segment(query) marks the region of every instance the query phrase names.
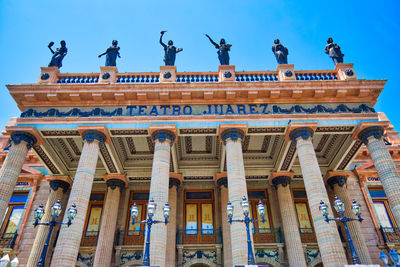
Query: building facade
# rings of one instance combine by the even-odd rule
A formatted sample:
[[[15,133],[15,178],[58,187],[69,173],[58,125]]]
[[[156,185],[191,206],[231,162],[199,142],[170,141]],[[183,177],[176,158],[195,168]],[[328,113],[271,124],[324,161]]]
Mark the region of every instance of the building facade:
[[[101,67],[101,73],[60,73],[56,67],[43,67],[37,83],[7,86],[22,113],[19,118],[10,120],[1,137],[0,216],[4,216],[1,231],[2,253],[18,258],[22,266],[36,266],[40,258],[48,232],[48,226],[33,226],[35,209],[42,203],[46,211],[42,221],[50,221],[50,207],[59,199],[65,211],[75,203],[78,212],[71,225],[56,226],[50,238],[45,266],[141,266],[143,259],[146,234],[145,225],[136,222],[147,218],[146,204],[152,198],[157,205],[154,218],[163,222],[163,207],[168,201],[171,211],[168,224],[160,223],[152,226],[150,241],[150,261],[153,266],[227,266],[247,264],[248,251],[245,223],[228,223],[226,208],[229,201],[234,207],[233,219],[244,218],[240,203],[245,196],[250,202],[250,217],[261,220],[256,206],[260,200],[266,208],[264,221],[254,222],[250,227],[252,247],[256,264],[274,266],[343,266],[353,261],[343,224],[333,222],[327,223],[319,210],[321,200],[329,206],[329,216],[338,216],[332,206],[335,194],[346,203],[346,216],[354,218],[351,208],[353,198],[361,205],[363,222],[353,221],[348,224],[354,246],[362,264],[381,264],[378,253],[391,249],[400,250],[400,178],[399,174],[400,138],[384,114],[376,112],[373,107],[386,81],[357,79],[352,64],[337,63],[334,70],[318,71],[295,71],[292,64],[280,64],[276,71],[236,72],[234,65],[220,66],[218,72],[177,72],[175,66],[163,66],[158,73],[119,73],[116,67]],[[135,203],[138,210],[138,217],[133,225],[130,210]],[[62,212],[57,221],[67,221],[67,215]]]

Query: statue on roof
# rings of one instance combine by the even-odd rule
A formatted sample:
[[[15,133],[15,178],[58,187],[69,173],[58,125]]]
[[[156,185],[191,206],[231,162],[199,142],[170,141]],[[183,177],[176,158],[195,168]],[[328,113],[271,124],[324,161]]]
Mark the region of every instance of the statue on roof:
[[[163,46],[165,53],[163,61],[164,61],[166,66],[174,66],[176,57],[176,54],[182,51],[184,49],[180,48],[176,48],[174,45],[173,47],[173,41],[171,40],[168,41],[168,45],[164,44],[162,40],[162,38],[166,31],[161,31],[160,42],[161,45]]]
[[[326,45],[325,49],[325,53],[329,55],[331,57],[335,64],[339,63],[343,63],[343,60],[344,54],[342,54],[339,44],[333,43],[333,40],[330,36],[327,41],[328,44]]]
[[[104,55],[106,55],[106,59],[105,66],[116,66],[116,63],[117,55],[120,59],[120,52],[119,54],[120,47],[118,46],[118,42],[117,40],[113,40],[112,42],[112,46],[111,46],[103,53],[98,56],[99,58],[103,56]]]
[[[279,39],[277,39],[273,42],[276,43],[272,46],[272,50],[275,55],[276,59],[278,64],[288,64],[287,61],[288,49],[281,44]]]
[[[225,39],[222,38],[219,45],[213,41],[209,35],[207,34],[205,34],[205,35],[215,47],[216,48],[218,49],[218,56],[220,63],[220,65],[229,65],[229,52],[232,45],[230,44],[226,44]]]
[[[51,47],[55,44],[54,43],[53,41],[49,43],[48,47],[53,55],[49,64],[48,63],[48,67],[56,67],[61,68],[62,66],[62,61],[65,56],[67,53],[66,43],[63,39],[60,43],[61,46],[54,51]]]

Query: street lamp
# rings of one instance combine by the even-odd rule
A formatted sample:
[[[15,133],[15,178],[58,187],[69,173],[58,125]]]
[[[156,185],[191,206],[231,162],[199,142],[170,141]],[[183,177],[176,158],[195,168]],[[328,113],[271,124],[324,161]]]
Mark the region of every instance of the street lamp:
[[[37,265],[39,267],[44,265],[47,251],[52,231],[54,226],[58,224],[65,224],[69,227],[71,224],[77,213],[76,205],[74,204],[68,209],[67,214],[68,222],[64,223],[65,222],[56,222],[56,218],[60,215],[62,211],[62,207],[60,203],[60,200],[56,200],[58,201],[52,205],[50,210],[51,216],[52,218],[50,222],[38,222],[41,220],[45,213],[45,211],[42,204],[37,208],[36,208],[34,212],[34,217],[35,221],[33,224],[35,228],[38,225],[46,225],[50,226],[49,228],[49,232],[42,252],[41,257]]]
[[[399,255],[396,250],[390,249],[389,256],[390,256],[392,260],[395,265],[391,265],[393,266],[399,267],[400,265],[400,259]],[[388,265],[389,259],[389,257],[382,251],[381,250],[380,257],[385,264],[385,267],[389,267],[390,265]]]
[[[248,253],[248,264],[250,265],[254,265],[255,261],[251,242],[249,226],[249,223],[257,221],[260,221],[265,222],[265,217],[264,219],[265,211],[265,207],[260,200],[257,206],[257,210],[262,219],[260,220],[251,219],[249,216],[250,206],[248,201],[244,195],[241,204],[242,210],[243,208],[244,219],[240,219],[234,220],[232,219],[233,215],[234,208],[230,201],[228,203],[226,209],[227,214],[229,219],[229,223],[232,224],[232,222],[244,222],[246,226],[247,235]]]
[[[360,261],[358,256],[355,250],[350,234],[347,226],[347,222],[351,221],[355,221],[357,220],[361,222],[362,222],[361,213],[361,207],[353,198],[352,206],[352,210],[354,214],[358,217],[358,219],[350,218],[345,216],[345,203],[336,196],[335,197],[334,205],[335,210],[339,213],[340,217],[338,218],[329,218],[328,215],[328,207],[321,199],[319,209],[322,214],[325,218],[325,221],[329,223],[329,221],[339,221],[343,223],[345,228],[346,233],[350,247],[352,255],[352,258],[353,264],[360,264]]]
[[[148,219],[143,221],[139,221],[137,222],[135,221],[138,215],[138,209],[136,205],[136,203],[134,203],[130,210],[131,214],[132,220],[131,224],[133,225],[136,223],[146,224],[147,226],[147,233],[145,251],[143,261],[143,266],[150,266],[150,240],[151,228],[152,224],[163,223],[167,224],[170,213],[170,207],[168,203],[166,203],[163,209],[164,221],[153,220],[153,217],[157,207],[157,205],[152,198],[148,203],[147,205],[147,209]]]

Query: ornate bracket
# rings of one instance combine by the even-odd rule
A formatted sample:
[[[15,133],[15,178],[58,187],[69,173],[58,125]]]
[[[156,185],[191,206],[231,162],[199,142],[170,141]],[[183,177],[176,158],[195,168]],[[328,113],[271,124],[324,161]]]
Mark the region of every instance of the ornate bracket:
[[[372,136],[377,139],[381,139],[383,137],[384,131],[383,127],[379,126],[372,126],[363,130],[358,134],[358,138],[366,145],[368,145],[368,138]]]
[[[300,137],[304,140],[306,140],[311,137],[312,138],[314,133],[313,129],[308,127],[299,127],[290,132],[289,136],[291,140],[295,143],[296,143],[298,138]]]

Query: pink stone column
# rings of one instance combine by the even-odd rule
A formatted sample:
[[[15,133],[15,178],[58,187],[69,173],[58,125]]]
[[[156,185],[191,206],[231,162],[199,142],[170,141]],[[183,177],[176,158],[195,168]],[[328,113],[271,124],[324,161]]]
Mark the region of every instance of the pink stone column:
[[[159,129],[152,132],[152,137],[155,144],[150,189],[149,199],[153,199],[157,206],[153,219],[154,220],[164,221],[163,210],[164,205],[168,202],[169,184],[169,176],[170,160],[171,146],[175,140],[175,134],[171,131],[163,129]],[[161,267],[166,266],[167,236],[167,226],[163,223],[156,224],[153,224],[151,229],[150,244],[150,266],[159,266]],[[146,234],[145,243],[148,234],[146,230]]]
[[[104,179],[107,185],[107,194],[101,221],[99,236],[98,238],[93,266],[112,266],[111,262],[114,245],[115,232],[118,215],[118,210],[121,192],[127,185],[127,181],[124,175],[106,175]]]
[[[355,249],[360,260],[361,264],[373,264],[365,241],[364,236],[361,230],[360,223],[359,221],[351,221],[346,223],[347,224]],[[338,196],[345,204],[345,216],[352,218],[356,218],[352,210],[352,201],[345,186],[347,178],[348,177],[340,175],[338,176],[332,176],[327,179],[327,183],[333,190],[334,194]]]
[[[285,242],[289,265],[290,266],[306,267],[307,265],[303,248],[297,219],[297,215],[294,204],[290,188],[290,184],[294,173],[281,173],[273,173],[270,181],[274,186],[277,191],[279,205],[282,221],[283,230]]]
[[[248,199],[242,150],[242,141],[244,138],[244,131],[238,128],[230,128],[225,130],[221,133],[221,137],[226,147],[227,170],[229,199],[234,208],[233,219],[243,219],[243,212],[240,204],[244,195]],[[233,265],[244,265],[248,264],[248,258],[247,237],[245,223],[232,223],[230,228],[231,232],[232,261]]]
[[[390,207],[393,215],[397,223],[400,224],[400,176],[389,152],[385,145],[383,138],[384,129],[380,126],[373,126],[365,129],[361,131],[358,135],[358,137],[367,147],[375,167],[378,174],[384,190],[387,196]]]
[[[93,130],[88,130],[82,133],[82,137],[84,142],[82,151],[78,166],[73,183],[70,195],[66,209],[70,208],[74,204],[76,204],[77,214],[72,224],[68,228],[65,224],[61,227],[56,247],[54,251],[51,266],[54,267],[75,267],[78,254],[86,216],[91,191],[99,153],[99,146],[106,140],[106,136],[101,132]],[[68,221],[66,215],[64,217],[64,222]]]
[[[0,170],[0,218],[4,218],[4,216],[8,207],[9,201],[13,193],[14,188],[16,184],[23,165],[29,149],[31,147],[35,144],[37,139],[32,135],[26,132],[20,131],[16,131],[11,134],[10,141],[10,146],[5,160]]]
[[[222,214],[221,219],[223,243],[223,262],[224,266],[232,266],[232,251],[231,240],[230,225],[228,221],[228,217],[226,211],[226,207],[229,200],[227,184],[227,173],[217,173],[215,181],[217,186],[218,186],[220,195],[221,213]]]
[[[51,190],[49,195],[47,201],[45,208],[45,213],[41,221],[44,222],[48,222],[52,220],[51,213],[51,206],[57,202],[57,200],[62,200],[66,191],[69,189],[70,185],[69,183],[63,180],[55,180],[50,180],[50,186]],[[38,261],[39,262],[44,245],[49,232],[49,226],[39,225],[29,257],[26,267],[32,267],[37,266]],[[48,246],[51,247],[51,244]]]
[[[182,174],[172,173],[171,172],[169,180],[169,187],[168,202],[171,209],[170,214],[169,222],[167,225],[167,243],[166,262],[166,266],[176,266],[176,241],[177,219],[177,204],[178,206],[177,199],[178,189],[181,184],[182,178]]]
[[[296,142],[297,149],[305,187],[316,234],[318,244],[324,266],[331,267],[343,266],[347,264],[347,260],[344,251],[342,243],[335,223],[327,223],[319,210],[320,201],[322,200],[328,205],[330,214],[333,215],[325,186],[322,177],[312,142],[313,130],[308,127],[300,127],[291,131],[289,135],[293,142]]]

